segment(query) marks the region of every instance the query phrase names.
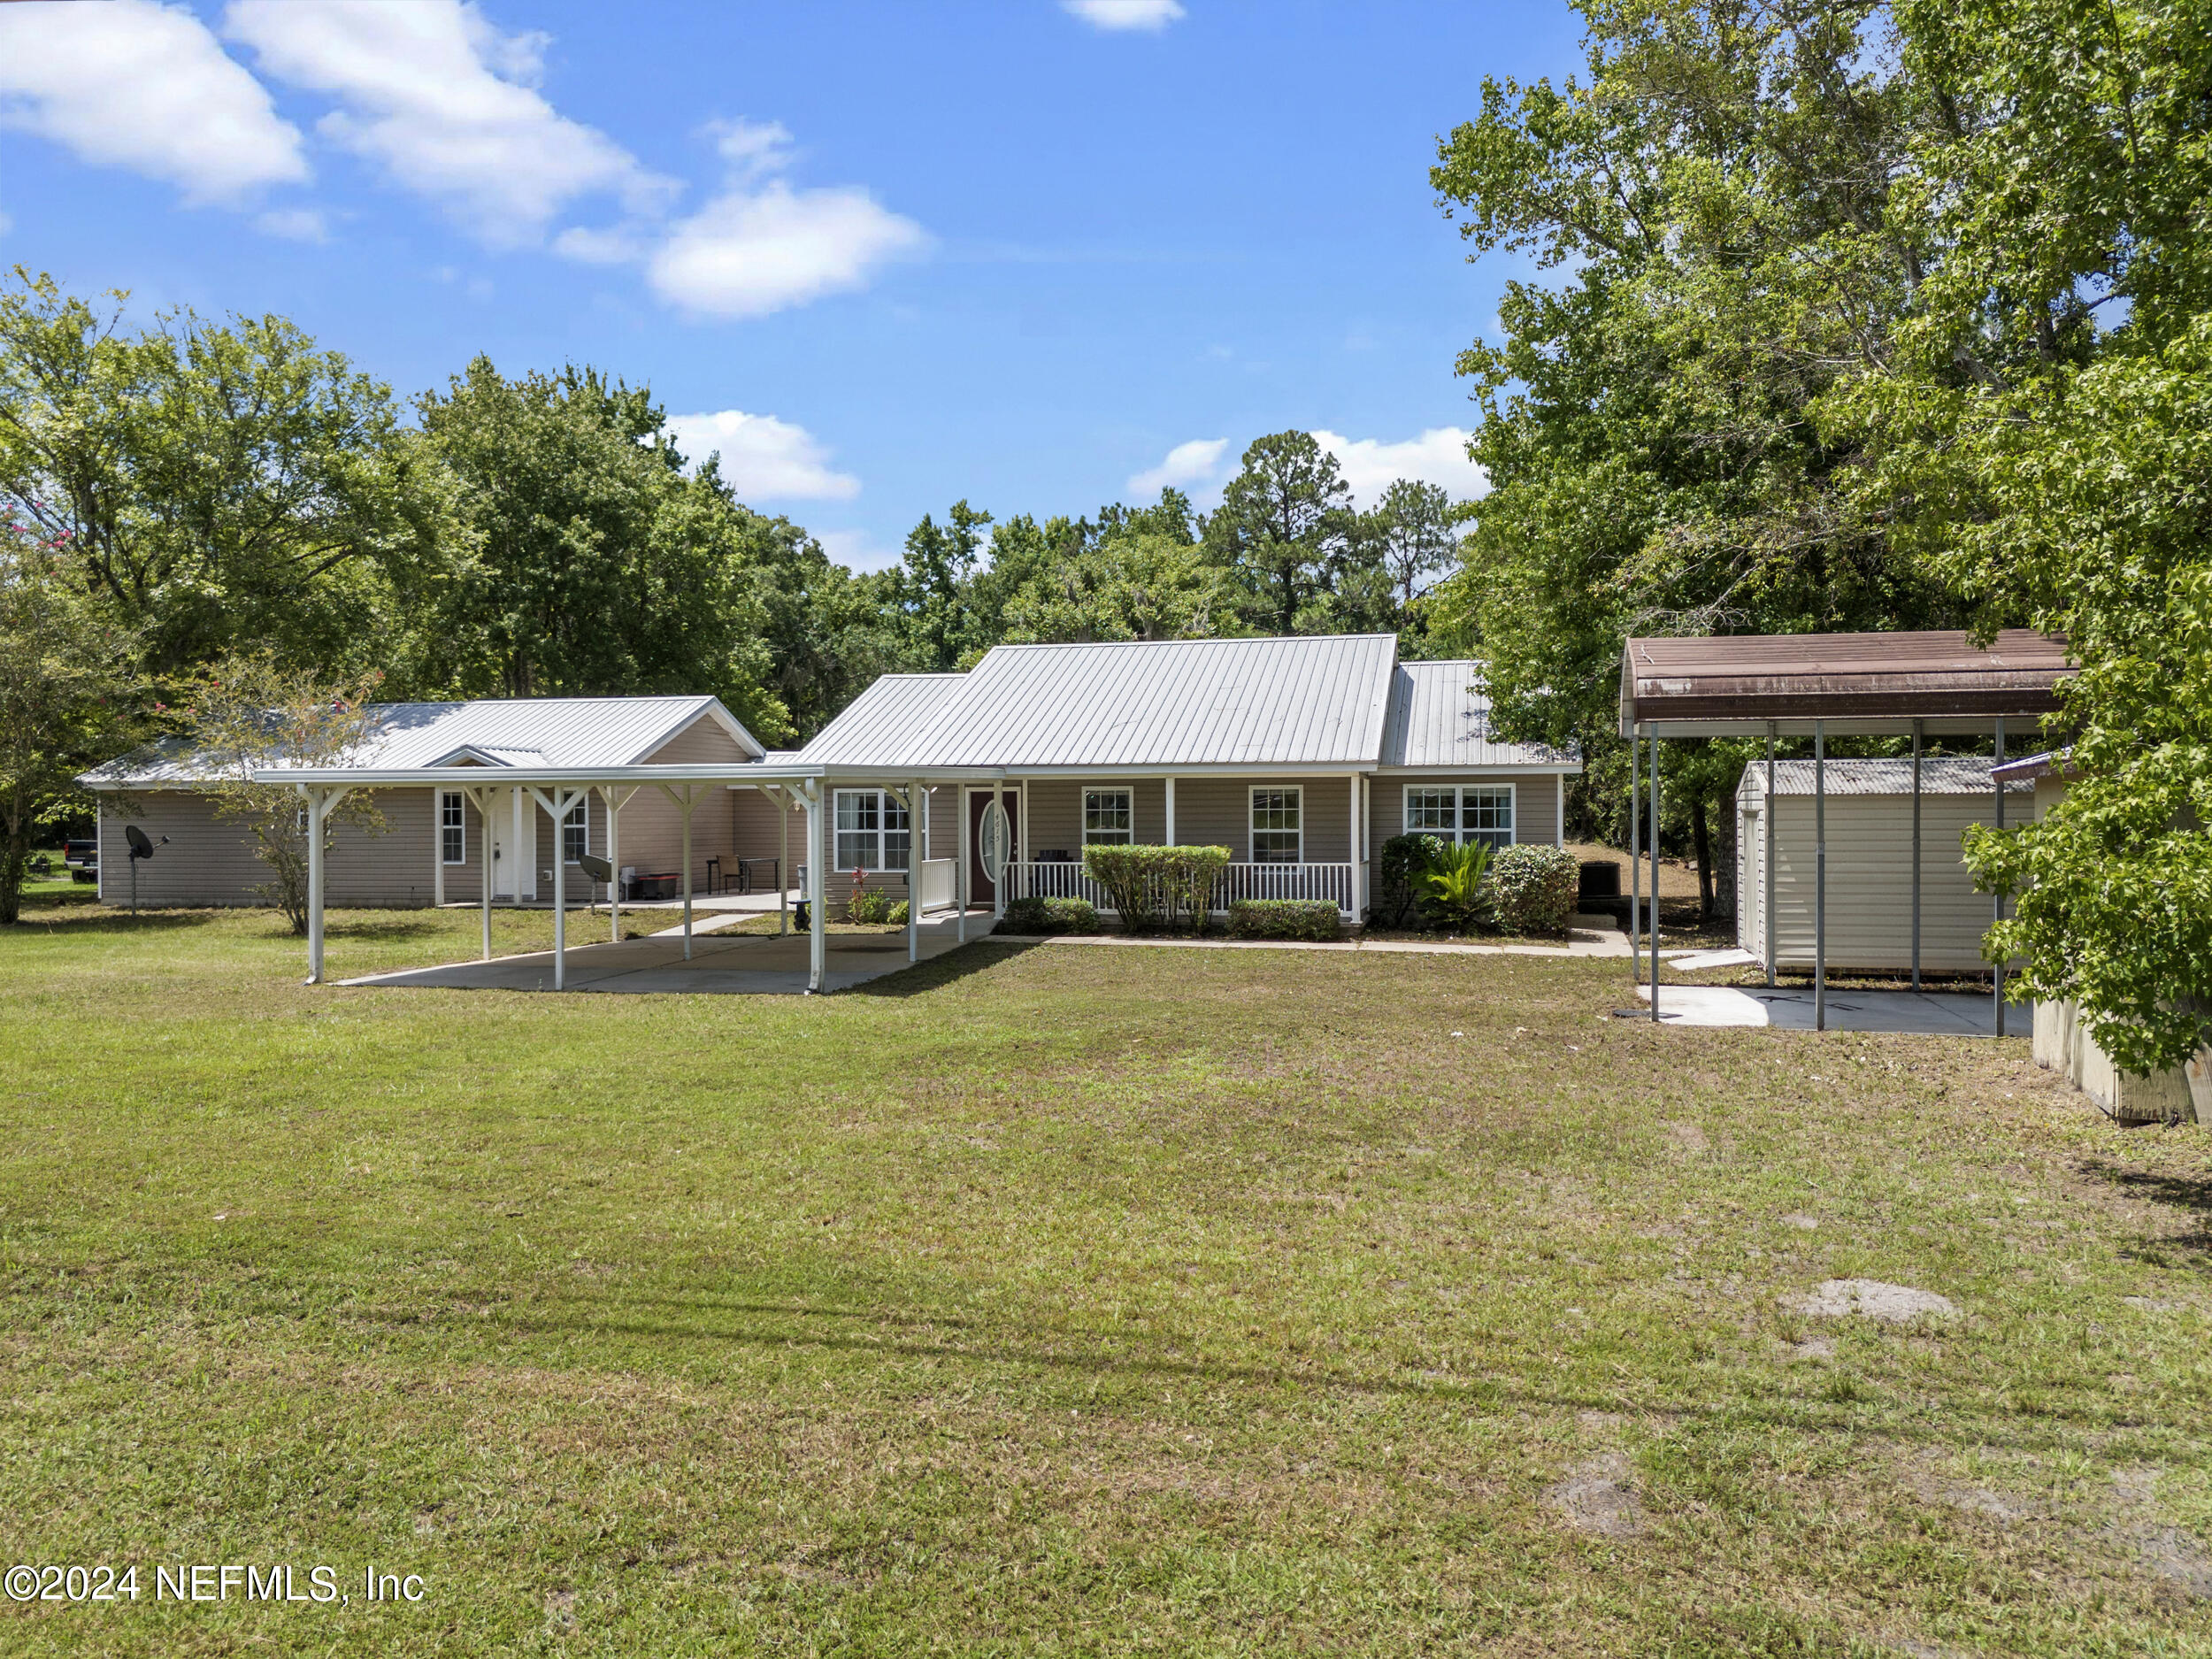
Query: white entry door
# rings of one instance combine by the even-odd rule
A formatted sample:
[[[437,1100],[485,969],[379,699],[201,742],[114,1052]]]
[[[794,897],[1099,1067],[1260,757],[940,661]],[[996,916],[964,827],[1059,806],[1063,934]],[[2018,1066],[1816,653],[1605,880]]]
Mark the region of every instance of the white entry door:
[[[493,862],[493,895],[495,899],[534,899],[536,889],[534,849],[536,806],[521,790],[493,792],[489,827]],[[516,828],[518,815],[520,820],[519,841]]]

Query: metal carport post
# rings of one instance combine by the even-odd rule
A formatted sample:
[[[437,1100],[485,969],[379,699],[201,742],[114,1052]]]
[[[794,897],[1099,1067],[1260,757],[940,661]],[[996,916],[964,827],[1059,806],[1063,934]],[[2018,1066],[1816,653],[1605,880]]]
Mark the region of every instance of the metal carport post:
[[[533,786],[528,792],[532,799],[553,819],[554,990],[565,991],[565,869],[567,862],[565,841],[565,816],[589,793],[584,788],[553,785],[549,793]]]

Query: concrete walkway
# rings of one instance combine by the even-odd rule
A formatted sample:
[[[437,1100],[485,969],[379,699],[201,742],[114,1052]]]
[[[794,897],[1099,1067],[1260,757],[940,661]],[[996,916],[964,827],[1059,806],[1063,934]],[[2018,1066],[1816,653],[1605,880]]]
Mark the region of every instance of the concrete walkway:
[[[1878,990],[1831,990],[1827,995],[1827,1028],[1832,1031],[1987,1037],[1995,1036],[1994,1001],[1987,995]],[[1699,1027],[1762,1027],[1809,1031],[1814,1029],[1814,998],[1808,989],[1667,985],[1660,987],[1660,1024]],[[2019,1002],[2008,1006],[2007,1035],[2026,1037],[2032,1030],[2033,1005]],[[1639,985],[1638,1000],[1648,1008],[1651,988]]]
[[[1555,957],[1627,957],[1631,953],[1627,936],[1617,930],[1571,928],[1565,945],[1498,944],[1422,940],[1369,940],[1360,936],[1334,941],[1263,941],[1165,936],[1088,935],[995,936],[1009,942],[1060,947],[1238,950],[1260,949],[1435,955],[1522,955]]]
[[[801,995],[808,989],[809,940],[805,934],[726,936],[695,929],[692,959],[682,957],[681,928],[623,941],[570,946],[565,959],[566,988],[572,992],[645,994]],[[339,982],[348,986],[551,991],[553,955],[548,951],[358,977]],[[878,934],[831,933],[827,940],[827,988],[841,992],[908,967],[905,933],[902,930]],[[956,918],[949,913],[925,920],[919,930],[919,956],[926,961],[958,948]],[[988,911],[974,911],[968,919],[971,942],[987,933],[992,923]]]

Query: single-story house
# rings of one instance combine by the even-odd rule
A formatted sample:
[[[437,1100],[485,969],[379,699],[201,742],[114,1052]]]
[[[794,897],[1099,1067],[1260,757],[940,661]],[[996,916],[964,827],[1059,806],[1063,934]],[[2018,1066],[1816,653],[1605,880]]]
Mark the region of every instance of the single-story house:
[[[553,884],[555,827],[526,786],[500,780],[518,767],[751,766],[770,754],[715,697],[632,696],[381,704],[371,753],[359,759],[380,769],[433,771],[441,782],[370,788],[384,827],[374,832],[342,819],[334,824],[326,866],[326,898],[339,905],[388,909],[480,902],[487,867],[495,903],[549,902]],[[134,872],[138,903],[157,907],[254,905],[268,873],[240,825],[219,818],[205,763],[184,740],[171,740],[88,772],[80,780],[106,799],[98,818],[101,901],[128,904]],[[692,810],[691,850],[697,878],[735,876],[738,849],[776,850],[780,803],[751,789],[729,791]],[[681,803],[654,788],[621,803],[619,849],[622,864],[642,875],[680,872],[685,837]],[[569,810],[559,840],[565,862],[610,852],[609,793],[589,792]],[[126,821],[142,829],[158,849],[133,872],[123,838]],[[568,893],[580,902],[586,886],[578,877]]]
[[[1913,766],[1909,759],[1826,760],[1824,823],[1828,845],[1826,965],[1862,972],[1903,971],[1913,964],[1913,913],[1896,900],[1911,889],[1915,860]],[[1773,764],[1771,818],[1768,812],[1768,766],[1756,760],[1742,773],[1736,801],[1739,945],[1773,968],[1810,970],[1814,956],[1815,811],[1814,762],[1797,758]],[[1922,761],[1919,799],[1920,965],[1928,972],[1986,972],[1980,944],[1994,917],[1991,895],[1976,890],[1961,848],[1968,826],[1996,822],[1990,758],[1935,757]],[[2008,784],[2016,824],[2031,810],[2033,786],[2024,780]],[[1771,929],[1765,913],[1770,860],[1774,910]]]
[[[1494,739],[1477,662],[1399,662],[1394,634],[998,647],[967,672],[883,676],[800,751],[767,751],[713,698],[592,698],[389,705],[364,752],[322,770],[271,768],[265,779],[294,783],[318,819],[343,792],[373,790],[390,833],[336,828],[324,877],[330,900],[360,906],[480,902],[487,868],[495,902],[582,902],[575,856],[588,851],[644,874],[672,870],[687,889],[729,883],[741,860],[765,880],[841,904],[857,870],[921,895],[921,909],[1002,904],[1013,895],[1096,895],[1079,871],[1083,847],[1101,842],[1222,844],[1233,858],[1215,902],[1241,896],[1329,898],[1354,920],[1363,913],[1374,845],[1406,829],[1494,845],[1560,842],[1565,779],[1581,770],[1575,756]],[[102,816],[104,901],[127,902],[124,818],[169,843],[139,870],[141,903],[185,905],[250,902],[260,870],[238,827],[219,821],[188,748],[175,743],[100,767],[83,780],[112,801]],[[1010,844],[987,860],[987,825]],[[556,860],[555,810],[567,819]]]

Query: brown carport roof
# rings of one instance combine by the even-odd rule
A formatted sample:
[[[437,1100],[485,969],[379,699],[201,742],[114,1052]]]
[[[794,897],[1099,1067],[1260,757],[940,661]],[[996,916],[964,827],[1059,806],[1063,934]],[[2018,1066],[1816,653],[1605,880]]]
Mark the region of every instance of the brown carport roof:
[[[1834,733],[1900,732],[1919,718],[1929,731],[1955,734],[1990,731],[1998,718],[2037,718],[2057,710],[2056,684],[2074,673],[2063,638],[2024,629],[2001,631],[1986,649],[1977,647],[1962,631],[1632,639],[1624,646],[1620,691],[1621,733],[1643,724],[1666,737],[1736,734],[1773,724],[1781,732],[1802,735],[1819,719]]]

